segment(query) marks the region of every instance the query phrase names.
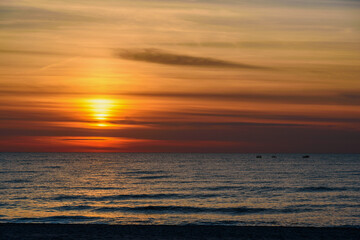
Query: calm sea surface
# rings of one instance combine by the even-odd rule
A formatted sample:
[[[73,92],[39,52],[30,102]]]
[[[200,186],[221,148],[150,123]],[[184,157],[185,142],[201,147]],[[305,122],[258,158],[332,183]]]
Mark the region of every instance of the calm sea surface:
[[[275,159],[269,154],[262,154],[262,158],[256,158],[256,154],[142,154],[102,153],[0,153],[0,222],[86,223],[129,224],[207,224],[250,225],[313,226],[349,226],[360,227],[360,155],[349,154],[343,155],[327,155],[315,154],[303,159],[301,154],[277,154]]]

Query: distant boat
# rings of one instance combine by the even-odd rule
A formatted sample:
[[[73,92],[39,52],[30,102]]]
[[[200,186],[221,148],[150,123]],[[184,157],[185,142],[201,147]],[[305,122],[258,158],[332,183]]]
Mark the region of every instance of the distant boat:
[[[272,156],[270,157],[272,158],[276,158],[278,157],[274,155]]]
[[[262,156],[261,155],[257,155],[256,158],[262,158]]]
[[[309,155],[305,155],[301,158],[310,158],[310,156]]]

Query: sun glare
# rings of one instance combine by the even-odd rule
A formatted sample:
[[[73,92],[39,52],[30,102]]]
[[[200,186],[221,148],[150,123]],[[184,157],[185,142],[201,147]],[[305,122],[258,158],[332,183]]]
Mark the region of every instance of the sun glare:
[[[105,127],[109,125],[106,121],[109,121],[113,113],[115,106],[115,100],[107,99],[90,99],[89,101],[88,99],[89,107],[88,105],[90,113],[91,111],[91,116],[94,120],[99,122],[95,125],[101,127]]]

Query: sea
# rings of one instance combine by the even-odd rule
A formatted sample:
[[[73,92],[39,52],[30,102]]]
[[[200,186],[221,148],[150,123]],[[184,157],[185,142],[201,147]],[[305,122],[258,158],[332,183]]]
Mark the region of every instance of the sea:
[[[341,226],[360,227],[360,154],[236,154],[120,153],[0,153],[0,223],[53,223],[171,225],[186,225],[190,224],[207,225],[270,226],[301,226],[326,227]]]

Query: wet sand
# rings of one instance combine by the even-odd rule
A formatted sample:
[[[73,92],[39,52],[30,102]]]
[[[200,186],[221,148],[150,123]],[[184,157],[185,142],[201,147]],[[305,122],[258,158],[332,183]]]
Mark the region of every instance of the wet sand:
[[[58,240],[104,239],[108,240],[119,239],[131,239],[136,240],[155,239],[159,240],[166,239],[210,239],[235,239],[258,240],[289,239],[293,240],[304,239],[351,239],[355,240],[360,239],[360,229],[354,228],[323,228],[301,227],[282,227],[222,226],[201,226],[197,225],[177,226],[151,225],[113,225],[91,224],[20,224],[4,223],[0,225],[0,240],[43,240],[47,239]]]

